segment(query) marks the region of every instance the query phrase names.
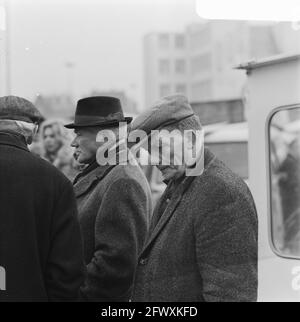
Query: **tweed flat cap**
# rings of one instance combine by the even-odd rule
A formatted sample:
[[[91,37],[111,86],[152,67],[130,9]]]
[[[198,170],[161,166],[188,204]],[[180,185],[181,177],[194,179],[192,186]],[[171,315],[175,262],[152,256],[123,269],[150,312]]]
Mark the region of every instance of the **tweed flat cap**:
[[[6,96],[4,97],[0,97],[0,119],[16,120],[21,121],[32,123],[38,123],[42,121],[43,117],[36,107],[29,101],[23,98],[15,96]]]
[[[185,96],[177,94],[173,94],[175,95],[167,96],[156,102],[149,110],[145,112],[140,115],[133,121],[131,129],[132,131],[137,130],[144,130],[148,134],[152,131],[178,122],[194,115],[194,112],[188,101],[188,100]]]

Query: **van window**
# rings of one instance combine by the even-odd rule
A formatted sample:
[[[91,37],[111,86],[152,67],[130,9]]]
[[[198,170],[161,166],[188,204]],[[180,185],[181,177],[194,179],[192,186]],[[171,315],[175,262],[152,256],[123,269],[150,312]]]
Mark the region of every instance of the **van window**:
[[[278,255],[285,257],[300,258],[300,107],[289,107],[277,110],[272,116],[269,123],[269,152],[270,206],[269,204],[271,218],[270,223],[272,247]]]

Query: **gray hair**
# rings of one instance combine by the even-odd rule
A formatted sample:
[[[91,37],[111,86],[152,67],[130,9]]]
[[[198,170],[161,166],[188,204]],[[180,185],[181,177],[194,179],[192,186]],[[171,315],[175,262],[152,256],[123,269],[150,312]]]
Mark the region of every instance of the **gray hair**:
[[[22,135],[25,139],[27,143],[27,144],[31,144],[33,138],[37,131],[37,126],[36,124],[22,121],[12,120],[1,120],[0,118],[0,131],[7,131],[16,133]]]

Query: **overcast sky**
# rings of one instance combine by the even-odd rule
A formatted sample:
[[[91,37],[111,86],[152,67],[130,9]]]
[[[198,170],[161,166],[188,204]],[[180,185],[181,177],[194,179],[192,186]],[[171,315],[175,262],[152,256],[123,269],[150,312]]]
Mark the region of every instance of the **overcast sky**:
[[[8,0],[11,4],[10,13],[11,17],[12,67],[12,89],[14,94],[24,96],[31,99],[38,93],[47,94],[63,93],[72,87],[76,98],[89,94],[93,90],[124,89],[132,96],[136,96],[139,103],[143,103],[143,63],[142,40],[145,34],[152,31],[182,31],[187,24],[200,21],[196,14],[195,7],[195,0]],[[70,86],[70,77],[65,66],[65,62],[73,62],[75,66],[73,73],[73,82]]]

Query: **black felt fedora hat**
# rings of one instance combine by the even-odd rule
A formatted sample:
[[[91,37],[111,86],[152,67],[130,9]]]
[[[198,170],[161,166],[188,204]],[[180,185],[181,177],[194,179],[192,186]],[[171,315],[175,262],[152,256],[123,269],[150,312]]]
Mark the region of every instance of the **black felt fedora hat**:
[[[103,126],[107,127],[116,126],[121,122],[131,123],[132,119],[131,117],[124,117],[124,116],[120,100],[118,98],[103,96],[96,96],[82,99],[78,101],[76,110],[74,123],[69,124],[64,126],[69,129],[73,129],[83,127]]]

